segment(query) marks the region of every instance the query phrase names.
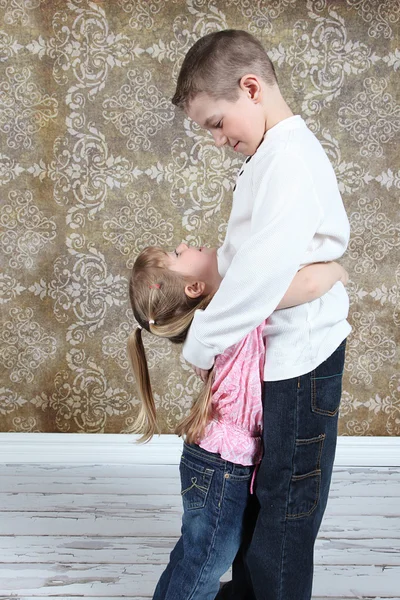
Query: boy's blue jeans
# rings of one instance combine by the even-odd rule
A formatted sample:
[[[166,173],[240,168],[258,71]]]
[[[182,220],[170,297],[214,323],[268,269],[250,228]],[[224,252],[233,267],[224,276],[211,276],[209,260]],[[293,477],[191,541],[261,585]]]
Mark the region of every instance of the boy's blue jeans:
[[[172,551],[169,562],[159,581],[152,600],[214,600],[219,588],[220,577],[229,569],[243,540],[243,534],[246,509],[250,494],[250,482],[254,467],[241,466],[221,459],[220,455],[208,452],[195,445],[189,445],[185,443],[180,465],[181,489],[184,512],[182,520],[181,537]]]
[[[264,455],[256,480],[256,494],[259,504],[258,516],[256,506],[252,516],[255,522],[254,531],[242,545],[233,565],[233,580],[217,597],[232,600],[304,600],[310,600],[312,591],[314,545],[327,503],[336,446],[338,414],[341,395],[346,341],[344,341],[330,357],[313,371],[305,375],[284,381],[264,382],[263,398],[264,418]],[[244,583],[249,573],[253,589]]]

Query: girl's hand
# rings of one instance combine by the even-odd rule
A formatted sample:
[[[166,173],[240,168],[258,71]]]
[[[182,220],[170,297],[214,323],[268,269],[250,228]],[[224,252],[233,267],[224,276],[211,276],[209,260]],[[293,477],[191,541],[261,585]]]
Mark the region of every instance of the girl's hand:
[[[347,271],[340,265],[338,263],[339,272],[340,276],[339,281],[341,281],[345,287],[348,283],[349,279],[349,275]]]
[[[197,375],[201,378],[204,383],[206,383],[208,378],[208,374],[210,372],[207,370],[202,369],[193,365],[190,365],[194,368],[196,375]]]
[[[327,293],[337,282],[341,281],[345,287],[348,284],[349,276],[346,270],[338,263],[334,261],[318,263],[311,264],[299,270],[293,280],[281,301],[276,309],[283,309],[313,301]]]

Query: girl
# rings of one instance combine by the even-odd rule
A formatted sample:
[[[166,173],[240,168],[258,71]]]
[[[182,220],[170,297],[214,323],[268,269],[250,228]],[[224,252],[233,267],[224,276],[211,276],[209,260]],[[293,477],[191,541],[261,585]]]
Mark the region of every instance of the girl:
[[[252,477],[262,455],[261,431],[262,421],[262,387],[264,360],[263,322],[242,340],[217,357],[203,390],[187,417],[177,426],[176,433],[185,438],[180,465],[181,489],[183,503],[182,534],[170,556],[170,560],[157,585],[153,600],[213,600],[218,592],[220,578],[230,567],[242,542],[245,531],[246,510],[252,489]],[[182,243],[172,253],[157,247],[148,247],[139,254],[133,267],[129,287],[131,305],[139,327],[128,337],[128,350],[142,404],[134,429],[142,434],[140,441],[148,441],[157,430],[156,411],[142,339],[143,328],[155,335],[168,338],[172,343],[183,343],[196,310],[205,308],[218,289],[221,279],[217,266],[217,252],[215,248],[194,248]],[[309,265],[299,271],[277,308],[281,309],[311,301],[323,295],[339,280],[346,284],[348,274],[339,264],[333,262]]]

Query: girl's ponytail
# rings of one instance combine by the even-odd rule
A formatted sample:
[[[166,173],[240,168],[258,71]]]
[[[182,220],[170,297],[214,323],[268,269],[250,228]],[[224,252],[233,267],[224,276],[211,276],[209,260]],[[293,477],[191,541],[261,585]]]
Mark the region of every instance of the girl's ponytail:
[[[142,434],[137,443],[148,442],[155,433],[161,433],[157,421],[156,408],[150,382],[150,378],[142,338],[141,328],[138,327],[128,338],[128,352],[135,377],[141,403],[139,413],[133,426],[132,433],[138,433]],[[189,413],[177,426],[174,432],[179,436],[185,436],[185,441],[189,444],[199,442],[203,436],[206,427],[212,416],[212,385],[214,377],[214,367],[209,372],[207,381],[197,400],[196,400]]]
[[[204,434],[206,426],[212,417],[212,405],[211,401],[212,397],[212,385],[214,377],[214,368],[208,373],[208,378],[198,398],[192,407],[188,416],[179,423],[174,432],[179,436],[185,435],[185,441],[189,444],[193,443],[197,444],[202,438]]]
[[[156,412],[156,408],[150,382],[150,379],[146,357],[142,339],[142,330],[138,327],[128,338],[128,352],[139,393],[141,404],[138,416],[133,427],[133,433],[141,433],[142,435],[138,442],[142,443],[150,440],[155,433],[161,433],[157,424]]]

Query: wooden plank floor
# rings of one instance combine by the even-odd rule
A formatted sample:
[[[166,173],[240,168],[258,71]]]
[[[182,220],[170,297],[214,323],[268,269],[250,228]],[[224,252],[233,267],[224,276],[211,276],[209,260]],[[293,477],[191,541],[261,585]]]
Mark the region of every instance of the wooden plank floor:
[[[150,597],[180,531],[181,507],[178,466],[59,465],[0,465],[0,600],[23,600],[45,598],[70,599],[80,597],[103,600],[144,600]],[[382,600],[400,600],[400,470],[395,468],[335,468],[327,511],[316,545],[314,599],[374,598]]]

